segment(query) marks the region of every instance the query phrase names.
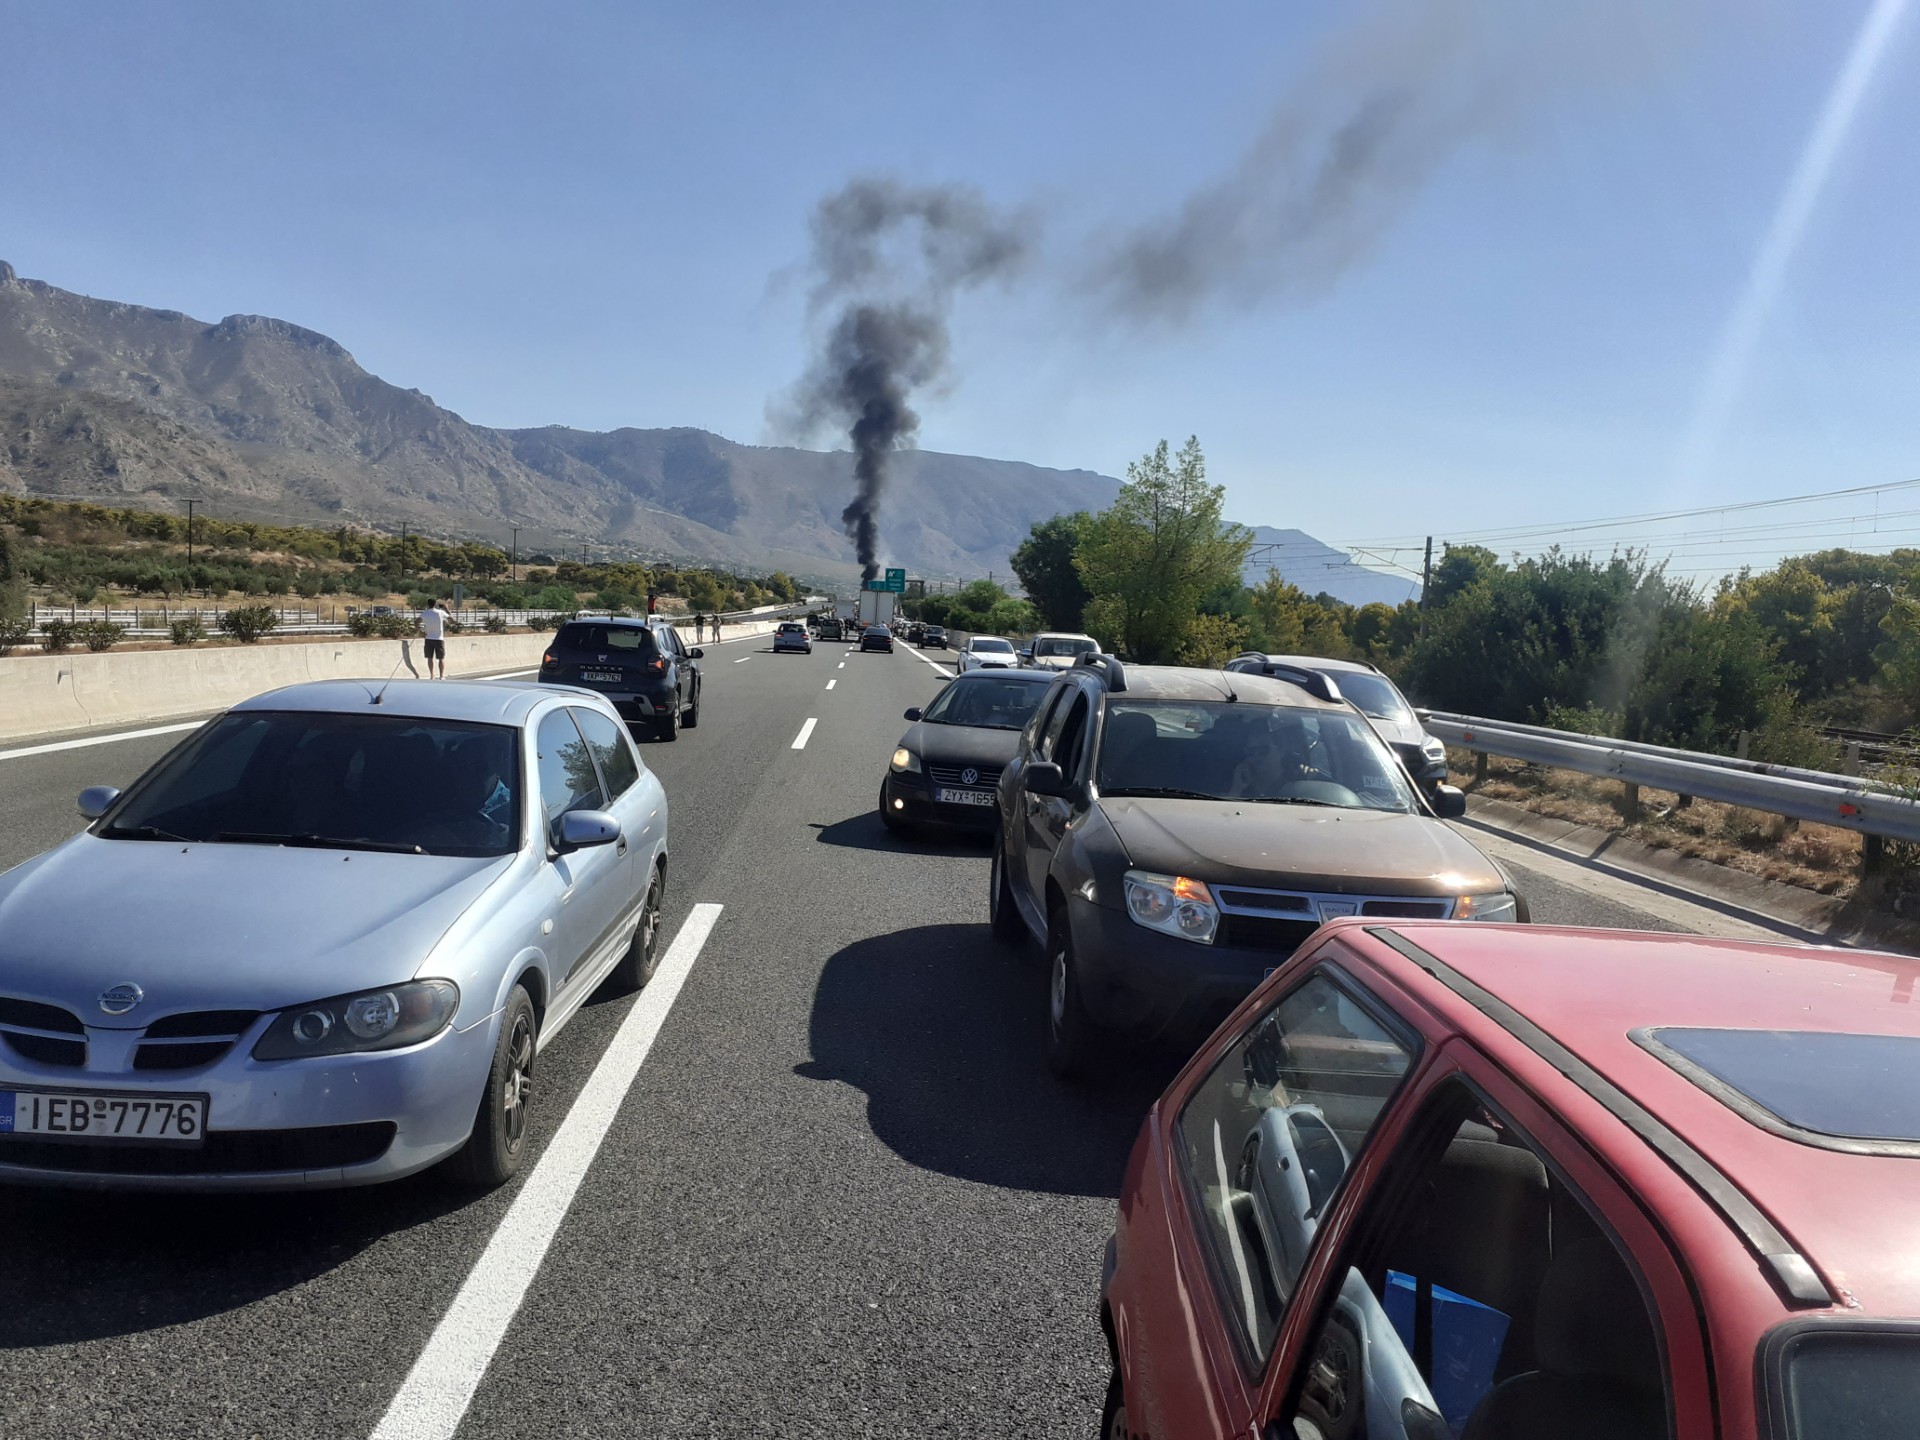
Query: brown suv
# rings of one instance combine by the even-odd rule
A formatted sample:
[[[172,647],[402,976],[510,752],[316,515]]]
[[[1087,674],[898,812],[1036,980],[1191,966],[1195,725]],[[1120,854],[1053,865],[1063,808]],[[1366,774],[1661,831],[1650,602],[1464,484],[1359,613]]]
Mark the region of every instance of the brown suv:
[[[1463,812],[1462,792],[1443,785],[1429,801],[1362,715],[1319,672],[1274,667],[1265,675],[1163,667],[1124,667],[1110,656],[1092,655],[1053,683],[997,785],[999,834],[990,869],[992,927],[997,939],[1016,944],[1029,933],[1044,943],[1049,965],[1049,1059],[1061,1075],[1084,1071],[1110,1033],[1203,1035],[1328,918],[1353,916],[1524,921],[1526,906],[1499,865],[1441,820]]]

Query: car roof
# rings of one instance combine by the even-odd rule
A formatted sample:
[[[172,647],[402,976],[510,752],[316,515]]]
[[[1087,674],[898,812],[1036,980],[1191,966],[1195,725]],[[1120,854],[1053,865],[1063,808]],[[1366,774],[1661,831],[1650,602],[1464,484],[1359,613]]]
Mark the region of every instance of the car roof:
[[[1065,632],[1048,631],[1036,633],[1032,638],[1036,641],[1043,639],[1061,639],[1084,640],[1091,641],[1095,638],[1082,632]]]
[[[1055,670],[1020,667],[988,667],[969,671],[950,677],[949,683],[967,681],[1015,679],[1049,684],[1058,679],[1062,672]]]
[[[1267,654],[1262,657],[1270,663],[1289,665],[1296,667],[1346,673],[1362,673],[1380,675],[1378,668],[1368,663],[1322,657],[1276,654]]]
[[[1887,953],[1729,940],[1702,936],[1519,925],[1397,923],[1390,930],[1504,1003],[1682,1138],[1751,1198],[1820,1272],[1873,1314],[1911,1314],[1920,1309],[1920,1247],[1912,1235],[1912,1200],[1920,1190],[1920,1154],[1850,1152],[1796,1139],[1757,1124],[1647,1046],[1663,1029],[1814,1033],[1831,1036],[1920,1038],[1920,1007],[1911,1002],[1920,974],[1920,959]]]
[[[255,695],[230,708],[234,711],[307,711],[353,713],[519,725],[540,702],[557,694],[587,698],[595,692],[528,681],[500,680],[391,680],[315,680]],[[381,696],[378,707],[371,705],[375,693]]]
[[[1354,714],[1346,703],[1321,701],[1295,683],[1255,674],[1187,667],[1126,665],[1124,698],[1144,698],[1207,701],[1224,701],[1234,698],[1239,702]],[[1100,677],[1099,668],[1088,666],[1057,673],[1075,674],[1084,671]]]

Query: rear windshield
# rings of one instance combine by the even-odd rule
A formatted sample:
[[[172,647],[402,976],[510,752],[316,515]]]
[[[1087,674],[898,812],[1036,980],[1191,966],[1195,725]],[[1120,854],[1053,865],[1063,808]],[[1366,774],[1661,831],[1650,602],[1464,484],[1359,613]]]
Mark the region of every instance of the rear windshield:
[[[1866,1141],[1920,1142],[1920,1037],[1764,1030],[1666,1027],[1645,1032],[1648,1048],[1690,1076],[1698,1081],[1700,1072],[1786,1125],[1815,1136]]]
[[[557,651],[585,652],[628,655],[644,658],[652,657],[656,652],[653,636],[646,627],[569,622],[561,627],[555,639],[553,648]]]
[[[1343,695],[1369,717],[1402,724],[1412,718],[1408,706],[1392,683],[1383,677],[1363,672],[1340,672],[1331,677]]]
[[[227,714],[166,760],[134,789],[96,834],[107,839],[374,850],[461,856],[497,856],[517,849],[518,732],[510,727],[391,715],[247,711]]]
[[[1095,652],[1098,648],[1097,643],[1091,639],[1081,639],[1066,637],[1043,637],[1035,641],[1033,651],[1036,658],[1076,656]]]
[[[1787,1435],[1793,1440],[1871,1440],[1920,1434],[1920,1335],[1909,1331],[1878,1331],[1838,1327],[1829,1334],[1805,1331],[1790,1340],[1781,1374],[1779,1402],[1785,1414]]]

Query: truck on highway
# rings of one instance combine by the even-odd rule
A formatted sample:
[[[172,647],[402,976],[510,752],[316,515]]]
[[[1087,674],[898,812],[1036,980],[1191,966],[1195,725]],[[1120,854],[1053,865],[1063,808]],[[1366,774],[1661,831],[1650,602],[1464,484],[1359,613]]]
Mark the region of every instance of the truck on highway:
[[[872,625],[891,626],[895,616],[897,596],[893,591],[879,591],[862,589],[858,597],[857,621],[860,632]]]

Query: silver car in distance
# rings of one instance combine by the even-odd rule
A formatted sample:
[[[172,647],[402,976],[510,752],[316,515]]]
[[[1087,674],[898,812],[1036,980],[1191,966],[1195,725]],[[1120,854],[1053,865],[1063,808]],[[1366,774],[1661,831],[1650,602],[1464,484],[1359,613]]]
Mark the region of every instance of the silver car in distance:
[[[535,1055],[604,980],[635,989],[651,977],[667,858],[668,802],[608,701],[586,691],[511,682],[323,682],[285,688],[244,702],[207,724],[122,793],[99,787],[80,796],[89,829],[0,877],[0,1181],[139,1188],[238,1189],[356,1185],[397,1178],[442,1161],[469,1184],[501,1184],[523,1161]]]

